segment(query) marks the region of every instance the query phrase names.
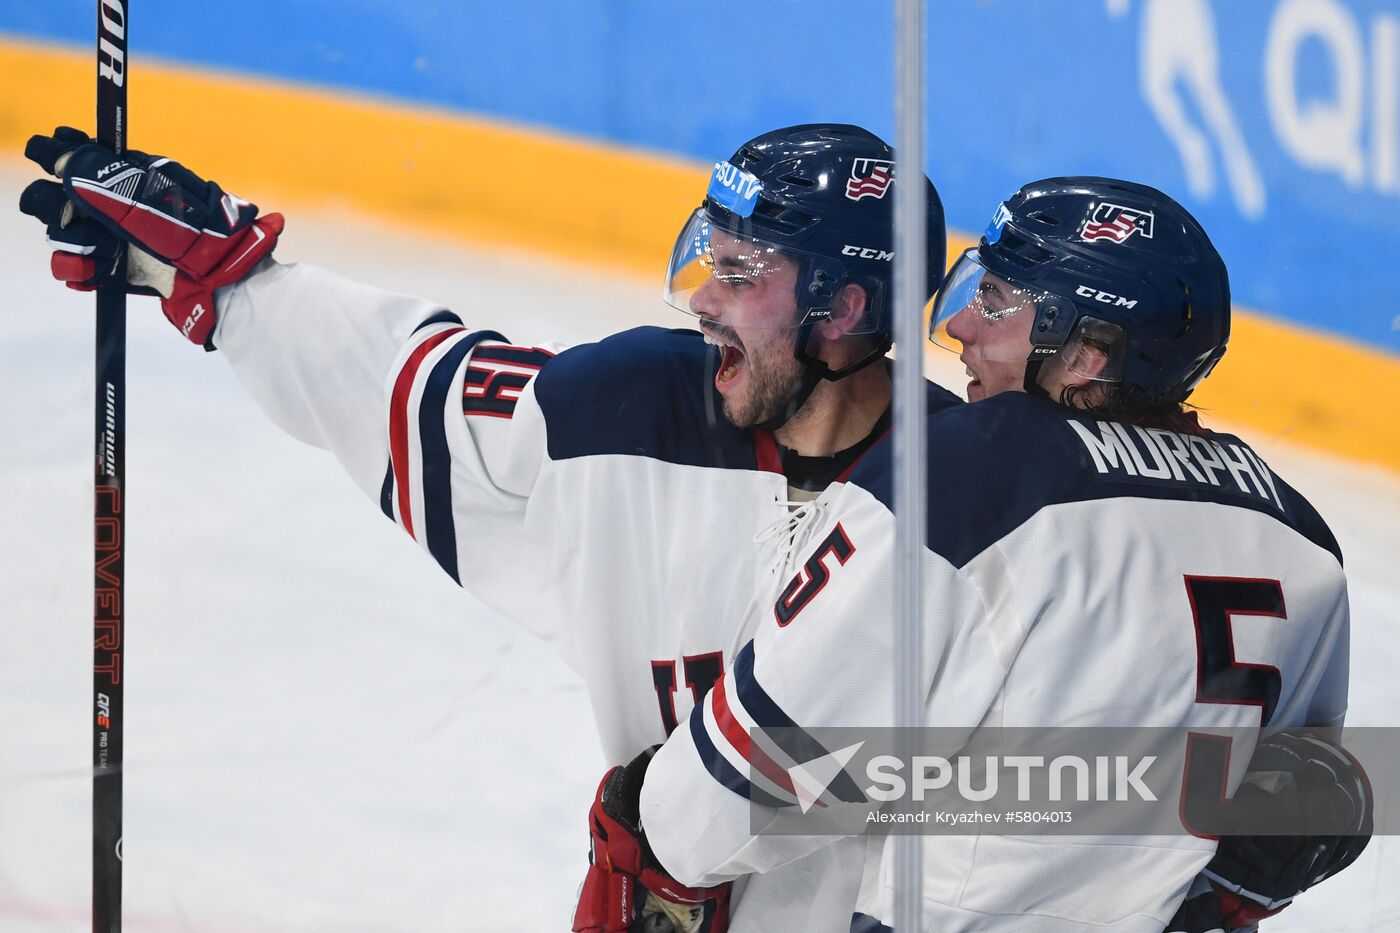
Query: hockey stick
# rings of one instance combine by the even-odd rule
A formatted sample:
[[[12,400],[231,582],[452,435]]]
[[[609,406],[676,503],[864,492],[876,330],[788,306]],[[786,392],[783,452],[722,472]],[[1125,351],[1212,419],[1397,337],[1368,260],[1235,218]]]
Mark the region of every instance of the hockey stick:
[[[94,933],[118,933],[121,929],[122,868],[122,773],[123,751],[124,534],[125,362],[125,257],[116,269],[116,283],[96,289],[96,435],[94,525],[94,610],[93,851],[92,925]],[[97,65],[97,141],[119,153],[125,150],[127,119],[127,0],[98,0]]]

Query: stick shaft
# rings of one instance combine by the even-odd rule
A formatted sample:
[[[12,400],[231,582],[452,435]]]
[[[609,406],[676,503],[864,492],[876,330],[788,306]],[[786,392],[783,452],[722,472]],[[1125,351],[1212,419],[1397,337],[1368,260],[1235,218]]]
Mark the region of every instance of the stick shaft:
[[[125,292],[119,285],[100,287],[96,294],[96,337],[94,505],[94,555],[93,800],[93,887],[92,916],[94,933],[119,933],[121,927],[122,885],[122,773],[124,730],[123,683],[124,676],[125,416]],[[119,153],[126,149],[128,0],[98,0],[97,63],[97,141]],[[125,278],[124,261],[117,282]]]

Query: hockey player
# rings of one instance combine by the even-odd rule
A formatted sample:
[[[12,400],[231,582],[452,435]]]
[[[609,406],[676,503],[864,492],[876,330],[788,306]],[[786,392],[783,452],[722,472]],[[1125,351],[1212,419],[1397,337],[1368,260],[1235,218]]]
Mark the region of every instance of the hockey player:
[[[939,293],[930,335],[961,353],[974,403],[929,415],[930,511],[923,565],[926,625],[923,642],[927,723],[967,730],[1000,726],[1340,727],[1347,702],[1347,588],[1336,541],[1312,507],[1238,438],[1203,430],[1182,404],[1226,351],[1230,307],[1226,268],[1197,221],[1171,199],[1150,187],[1098,178],[1054,178],[1026,186],[999,208],[981,243],[960,258]],[[684,883],[708,886],[776,868],[832,842],[832,836],[751,835],[751,824],[801,800],[796,779],[771,749],[795,751],[788,729],[893,724],[891,444],[886,440],[816,502],[820,517],[800,533],[805,564],[772,584],[757,605],[756,636],[663,747],[616,771],[597,808],[644,840],[656,864]],[[922,915],[926,930],[1152,931],[1192,920],[1172,917],[1216,848],[1215,839],[1181,836],[940,836],[925,843]],[[890,849],[875,841],[853,929],[889,931]],[[1320,846],[1288,896],[1347,863],[1360,845]],[[1361,832],[1367,808],[1362,780],[1328,782],[1332,801]],[[1329,767],[1335,752],[1270,739],[1264,757]],[[1231,919],[1243,925],[1277,904],[1278,899],[1224,879],[1250,909]],[[839,806],[843,776],[818,799]],[[1231,755],[1248,755],[1250,742],[1237,742]]]
[[[697,318],[700,331],[638,328],[574,349],[512,345],[500,334],[422,299],[386,294],[320,269],[268,259],[284,223],[169,160],[132,151],[118,157],[70,128],[33,139],[26,153],[63,183],[37,182],[25,191],[20,207],[48,223],[56,276],[80,288],[103,280],[128,242],[131,287],[161,294],[165,316],[193,343],[220,351],[264,410],[290,434],[333,452],[359,486],[463,588],[552,643],[586,683],[605,757],[619,763],[660,742],[725,670],[751,634],[738,628],[761,581],[790,571],[794,528],[811,515],[801,504],[842,473],[888,429],[893,157],[888,145],[858,126],[807,125],[764,133],[716,166],[703,204],[683,228],[667,279],[667,296]],[[734,888],[692,893],[716,930],[728,906],[731,931],[844,930],[854,905],[861,854],[855,845],[834,847]],[[930,298],[945,264],[942,208],[933,186],[917,170],[908,177],[927,197]],[[931,410],[958,403],[950,392],[929,386]]]
[[[703,333],[642,328],[574,349],[511,346],[495,332],[469,329],[456,315],[418,299],[386,294],[308,266],[276,264],[269,257],[283,223],[167,160],[132,152],[118,159],[71,129],[32,140],[28,154],[64,183],[38,182],[25,191],[21,208],[48,223],[56,276],[79,288],[104,280],[127,242],[131,287],[160,294],[165,315],[194,343],[221,350],[263,408],[291,434],[333,451],[357,483],[459,583],[558,647],[587,684],[606,757],[620,762],[661,741],[726,669],[752,633],[741,628],[755,589],[790,573],[801,529],[817,518],[818,507],[802,504],[844,473],[887,429],[892,156],[881,140],[853,126],[793,127],[757,137],[716,168],[705,202],[682,230],[667,278],[667,299],[698,318]],[[727,890],[683,892],[652,870],[644,880],[698,903],[713,929],[728,903],[733,930],[844,930],[854,904],[861,854],[857,846],[840,843]],[[927,180],[931,277],[943,267],[941,207]],[[724,552],[707,561],[692,555],[716,526],[726,528]],[[953,405],[955,397],[930,385],[930,411]],[[532,587],[517,586],[519,567],[531,567]],[[632,507],[644,488],[646,509]]]

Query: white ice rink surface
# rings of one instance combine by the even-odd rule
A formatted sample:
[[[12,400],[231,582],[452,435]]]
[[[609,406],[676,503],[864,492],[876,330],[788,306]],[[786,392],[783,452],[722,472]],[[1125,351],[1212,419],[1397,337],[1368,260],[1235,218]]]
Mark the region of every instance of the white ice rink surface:
[[[259,413],[222,361],[181,341],[149,298],[131,300],[128,362],[125,913],[131,931],[326,931],[564,931],[585,866],[585,814],[602,766],[582,685],[548,649],[460,591],[343,476],[330,456],[285,437]],[[4,253],[0,287],[0,476],[9,496],[0,555],[0,932],[88,930],[90,860],[92,300],[51,282],[40,227],[11,208],[0,211]],[[559,265],[430,242],[352,218],[294,213],[278,257],[320,263],[378,285],[432,297],[518,341],[584,340],[640,323],[683,324],[651,287]],[[1396,723],[1400,658],[1400,478],[1249,436],[1272,466],[1316,503],[1341,541],[1351,579],[1353,616],[1351,725]],[[1400,929],[1400,844],[1378,837],[1358,863],[1264,926],[1268,933]],[[13,205],[29,173],[0,164],[0,203]]]

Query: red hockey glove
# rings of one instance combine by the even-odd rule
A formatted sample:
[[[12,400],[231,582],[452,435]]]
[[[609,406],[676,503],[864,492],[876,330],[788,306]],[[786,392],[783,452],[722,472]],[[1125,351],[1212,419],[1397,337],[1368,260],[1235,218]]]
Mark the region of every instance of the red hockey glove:
[[[1327,835],[1242,835],[1221,837],[1216,854],[1203,872],[1215,886],[1225,927],[1248,927],[1282,910],[1299,894],[1349,866],[1367,846],[1372,830],[1372,797],[1369,782],[1359,762],[1345,750],[1313,734],[1283,732],[1262,740],[1252,757],[1245,777],[1235,796],[1236,804],[1250,807],[1256,813],[1275,815]]]
[[[25,154],[63,182],[36,181],[21,195],[20,210],[45,222],[55,253],[51,265],[55,277],[81,290],[113,281],[123,245],[127,247],[128,271],[124,286],[133,293],[160,294],[165,316],[192,342],[211,348],[208,341],[216,322],[213,292],[242,278],[273,250],[285,223],[280,213],[258,218],[256,206],[224,192],[215,182],[203,180],[174,161],[132,150],[119,155],[92,142],[84,132],[60,126],[52,136],[32,136]]]
[[[626,767],[612,767],[602,778],[589,818],[591,837],[590,867],[583,883],[572,927],[573,933],[723,933],[727,928],[729,883],[707,889],[682,886],[664,872],[648,845],[639,823],[639,800],[644,774],[656,748],[643,752]]]

